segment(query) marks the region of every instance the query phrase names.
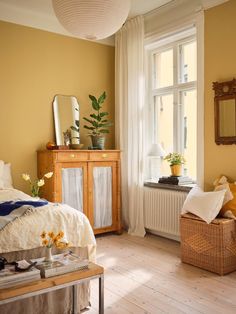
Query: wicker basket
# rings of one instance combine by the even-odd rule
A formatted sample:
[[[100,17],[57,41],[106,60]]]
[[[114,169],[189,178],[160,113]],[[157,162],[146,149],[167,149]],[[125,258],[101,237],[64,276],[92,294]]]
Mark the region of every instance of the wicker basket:
[[[185,214],[180,219],[181,249],[181,258],[182,262],[190,264],[221,275],[229,273],[236,270],[236,222],[232,219],[220,218],[216,219],[210,224],[208,224],[196,216],[189,214]]]

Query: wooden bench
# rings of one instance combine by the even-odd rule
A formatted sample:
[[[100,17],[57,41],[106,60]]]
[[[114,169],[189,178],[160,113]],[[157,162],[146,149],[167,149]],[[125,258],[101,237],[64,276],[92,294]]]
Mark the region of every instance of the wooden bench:
[[[98,278],[99,280],[99,314],[104,314],[104,269],[100,266],[90,262],[88,269],[85,269],[64,274],[31,282],[29,282],[12,287],[0,289],[0,305],[30,297],[37,295],[42,294],[60,289],[71,286],[73,287],[73,313],[76,314],[81,312],[78,306],[79,301],[77,295],[77,289],[79,284]]]

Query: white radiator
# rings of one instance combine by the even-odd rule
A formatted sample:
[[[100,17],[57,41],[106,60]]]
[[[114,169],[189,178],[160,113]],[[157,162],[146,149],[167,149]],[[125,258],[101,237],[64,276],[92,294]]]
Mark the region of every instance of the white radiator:
[[[163,189],[144,187],[144,218],[145,228],[152,232],[172,239],[179,240],[179,218],[182,207],[188,193],[184,191],[178,191]]]

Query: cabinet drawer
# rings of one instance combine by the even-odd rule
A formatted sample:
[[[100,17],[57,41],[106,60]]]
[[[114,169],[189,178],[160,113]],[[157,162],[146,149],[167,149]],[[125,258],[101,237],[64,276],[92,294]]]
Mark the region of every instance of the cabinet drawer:
[[[61,152],[57,154],[57,159],[55,160],[62,162],[67,162],[80,161],[84,161],[88,160],[88,156],[87,152],[77,152],[71,151],[73,152]]]
[[[98,161],[115,160],[119,160],[120,158],[120,153],[118,152],[109,152],[103,151],[105,152],[100,151],[102,152],[94,152],[90,154],[89,159],[90,160],[94,161]]]

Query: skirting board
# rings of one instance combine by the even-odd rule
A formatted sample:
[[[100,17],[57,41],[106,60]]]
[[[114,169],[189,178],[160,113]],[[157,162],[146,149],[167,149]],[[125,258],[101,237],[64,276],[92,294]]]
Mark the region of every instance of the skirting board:
[[[159,236],[170,239],[175,241],[180,242],[180,236],[170,234],[163,232],[161,232],[153,230],[146,228],[146,230],[145,228],[146,232]]]

